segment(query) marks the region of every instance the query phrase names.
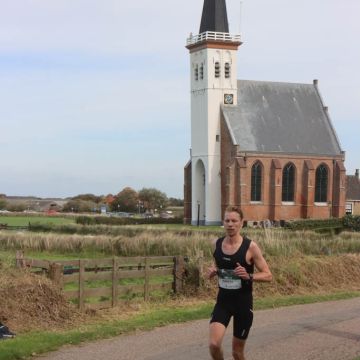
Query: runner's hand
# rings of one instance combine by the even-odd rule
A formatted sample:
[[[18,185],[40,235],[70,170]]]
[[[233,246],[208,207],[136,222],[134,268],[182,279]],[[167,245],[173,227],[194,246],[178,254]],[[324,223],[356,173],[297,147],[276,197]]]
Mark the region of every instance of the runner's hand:
[[[210,279],[217,275],[217,270],[216,266],[212,265],[212,266],[208,268],[207,275],[208,278]]]
[[[245,280],[247,280],[249,279],[249,275],[245,268],[243,267],[238,263],[237,262],[236,267],[234,270],[234,273],[241,278]]]

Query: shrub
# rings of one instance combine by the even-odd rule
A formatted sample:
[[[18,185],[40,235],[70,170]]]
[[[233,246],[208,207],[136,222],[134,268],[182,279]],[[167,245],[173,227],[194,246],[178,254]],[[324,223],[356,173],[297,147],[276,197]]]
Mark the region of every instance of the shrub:
[[[6,206],[6,210],[13,212],[22,212],[27,209],[27,205],[24,203],[11,203],[7,202]]]
[[[127,218],[113,217],[95,216],[97,217],[84,216],[80,216],[76,218],[76,224],[89,225],[125,225],[148,224],[183,224],[183,218],[172,218],[168,219],[160,218],[133,218],[129,217]]]
[[[358,215],[346,215],[343,219],[343,226],[347,229],[355,231],[360,231],[360,216]]]
[[[313,230],[334,229],[338,229],[343,227],[343,220],[340,218],[332,218],[328,219],[306,219],[290,221],[286,221],[283,227],[293,230]]]
[[[0,210],[2,210],[6,208],[7,204],[6,200],[1,198],[0,199]]]

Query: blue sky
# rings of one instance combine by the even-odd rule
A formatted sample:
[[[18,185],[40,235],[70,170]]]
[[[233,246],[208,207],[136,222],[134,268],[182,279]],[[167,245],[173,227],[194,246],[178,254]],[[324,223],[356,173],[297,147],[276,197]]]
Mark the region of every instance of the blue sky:
[[[190,32],[197,34],[200,22],[203,0],[164,1],[70,0],[0,0],[0,154],[0,192],[9,195],[34,195],[44,197],[65,197],[83,193],[105,194],[118,192],[127,185],[139,190],[143,187],[155,187],[174,197],[182,197],[183,181],[183,168],[189,157],[190,132],[189,57],[184,45]],[[238,51],[238,79],[245,79],[310,83],[319,78],[319,87],[346,156],[347,173],[353,174],[356,168],[360,168],[360,68],[360,24],[357,18],[360,11],[359,0],[302,0],[243,0],[241,12],[239,0],[227,0],[230,30],[233,34],[241,32],[244,43]]]

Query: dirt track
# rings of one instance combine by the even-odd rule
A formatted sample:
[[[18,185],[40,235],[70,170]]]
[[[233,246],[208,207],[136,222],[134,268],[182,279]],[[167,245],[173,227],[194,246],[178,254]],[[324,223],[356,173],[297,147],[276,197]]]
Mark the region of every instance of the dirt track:
[[[296,306],[255,312],[255,320],[247,346],[247,360],[353,360],[356,356],[360,356],[360,297],[356,299]],[[134,334],[72,347],[66,347],[56,352],[36,358],[38,360],[97,360],[101,359],[112,360],[202,360],[209,359],[207,347],[207,340],[208,320],[202,320],[159,328],[149,332],[138,332]],[[229,328],[225,341],[225,351],[226,359],[231,359],[230,353],[231,333]]]

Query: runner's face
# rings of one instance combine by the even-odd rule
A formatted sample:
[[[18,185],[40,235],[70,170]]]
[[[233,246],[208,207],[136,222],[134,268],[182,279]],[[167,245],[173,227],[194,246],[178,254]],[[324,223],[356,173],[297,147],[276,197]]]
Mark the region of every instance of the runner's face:
[[[243,222],[243,221],[240,217],[240,215],[236,212],[226,212],[225,215],[223,224],[226,232],[228,236],[233,236],[239,233],[241,228],[242,228]]]

